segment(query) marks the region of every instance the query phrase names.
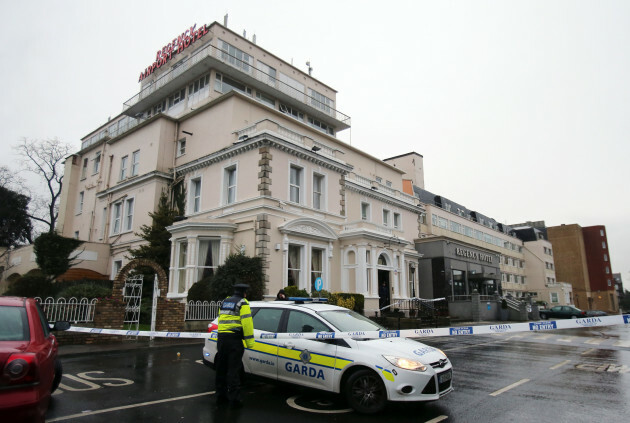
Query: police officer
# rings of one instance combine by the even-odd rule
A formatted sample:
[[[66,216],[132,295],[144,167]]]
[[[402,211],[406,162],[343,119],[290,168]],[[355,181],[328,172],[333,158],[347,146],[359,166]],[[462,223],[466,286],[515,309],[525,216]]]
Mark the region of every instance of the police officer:
[[[216,381],[217,405],[226,404],[229,400],[230,406],[239,407],[243,404],[240,395],[241,375],[243,371],[242,357],[244,353],[244,343],[251,349],[255,344],[251,311],[246,296],[246,291],[250,287],[246,284],[235,284],[234,289],[234,294],[223,301],[220,309],[218,329],[218,339],[216,365]]]

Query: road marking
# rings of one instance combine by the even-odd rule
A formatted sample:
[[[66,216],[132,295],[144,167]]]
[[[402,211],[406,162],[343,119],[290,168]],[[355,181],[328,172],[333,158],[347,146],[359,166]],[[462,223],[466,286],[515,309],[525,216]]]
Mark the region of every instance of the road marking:
[[[536,338],[534,339],[541,340],[547,339],[555,335],[551,334],[537,334],[538,335],[534,337]]]
[[[599,345],[600,344],[605,341],[604,340],[604,339],[593,338],[586,341],[584,342],[587,344]]]
[[[554,370],[559,368],[571,362],[571,360],[566,360],[549,368],[550,370]]]
[[[126,405],[127,406],[114,407],[106,409],[93,411],[88,411],[72,415],[64,416],[48,420],[49,419],[45,420],[50,423],[53,422],[62,421],[85,416],[101,414],[116,411],[134,408],[163,403],[181,400],[203,396],[208,395],[215,393],[214,391],[207,392],[165,399],[134,404]]]
[[[435,423],[448,419],[448,416],[441,415],[443,416],[439,416],[431,420],[424,422],[427,423]]]
[[[569,343],[573,341],[576,338],[572,337],[563,337],[565,338],[560,338],[556,340],[560,342],[565,342]]]
[[[592,348],[590,349],[589,349],[585,351],[582,353],[581,354],[581,355],[585,355],[589,354],[597,349]]]
[[[614,346],[625,347],[629,347],[630,349],[630,341],[626,340],[621,340],[613,343]]]
[[[519,386],[530,381],[530,379],[523,379],[521,380],[501,389],[489,394],[491,396],[495,396],[495,397],[509,390]]]

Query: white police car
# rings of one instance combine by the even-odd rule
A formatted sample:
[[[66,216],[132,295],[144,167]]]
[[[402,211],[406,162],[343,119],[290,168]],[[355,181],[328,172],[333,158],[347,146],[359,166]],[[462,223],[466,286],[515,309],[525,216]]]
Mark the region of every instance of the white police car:
[[[440,350],[411,339],[386,336],[393,334],[366,317],[345,308],[321,303],[308,303],[276,301],[272,302],[251,302],[256,344],[253,349],[246,349],[243,359],[244,368],[247,373],[271,379],[343,394],[352,408],[361,413],[371,413],[381,411],[388,401],[433,401],[452,391],[452,365],[444,353]],[[205,341],[203,352],[203,362],[213,368],[217,349],[216,319],[209,330],[213,330]],[[336,338],[331,335],[319,334],[317,339],[303,339],[300,334],[313,332],[352,332],[352,338]],[[381,331],[383,338],[371,339],[365,337],[369,331]],[[292,334],[294,337],[283,337],[279,334]]]

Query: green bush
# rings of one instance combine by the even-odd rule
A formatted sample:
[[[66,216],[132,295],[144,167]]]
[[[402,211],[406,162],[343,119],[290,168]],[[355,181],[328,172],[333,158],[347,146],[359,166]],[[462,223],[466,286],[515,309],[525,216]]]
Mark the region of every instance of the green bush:
[[[288,286],[284,288],[285,293],[287,297],[300,297],[309,298],[310,296],[306,290],[302,289],[300,289],[296,286]]]
[[[89,283],[75,284],[68,286],[63,286],[55,296],[55,297],[59,298],[61,297],[67,299],[74,297],[78,299],[85,298],[91,299],[109,297],[112,295],[112,288],[105,286],[87,282]],[[65,285],[65,283],[58,283],[58,285]]]
[[[264,286],[264,274],[260,257],[249,257],[243,254],[232,254],[226,260],[224,264],[218,267],[214,275],[210,280],[209,293],[210,300],[215,301],[220,301],[230,296],[234,293],[234,285],[241,283],[248,284],[247,299],[251,301],[263,300]]]
[[[364,297],[362,294],[350,293],[334,293],[330,295],[329,303],[331,304],[338,305],[343,307],[350,308],[354,311],[362,315],[364,311]]]
[[[51,281],[41,274],[28,274],[21,277],[10,284],[8,290],[3,295],[9,296],[32,297],[41,297],[42,299],[54,295],[55,290]]]
[[[210,292],[210,287],[212,276],[203,279],[193,284],[188,291],[187,301],[211,301]]]

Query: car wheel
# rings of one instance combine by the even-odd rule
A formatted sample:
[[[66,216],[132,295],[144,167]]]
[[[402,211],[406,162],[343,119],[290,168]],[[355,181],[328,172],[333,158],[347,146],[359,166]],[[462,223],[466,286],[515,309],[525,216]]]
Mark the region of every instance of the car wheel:
[[[55,391],[58,387],[62,378],[63,370],[60,360],[56,360],[55,363],[55,373],[51,389],[51,393],[54,393]]]
[[[544,320],[547,319],[547,315],[545,313],[541,313],[540,316],[540,318]]]
[[[345,385],[345,396],[348,403],[357,412],[366,414],[379,412],[384,409],[387,401],[387,396],[384,384],[379,376],[372,371],[365,369],[356,372],[350,376]]]

